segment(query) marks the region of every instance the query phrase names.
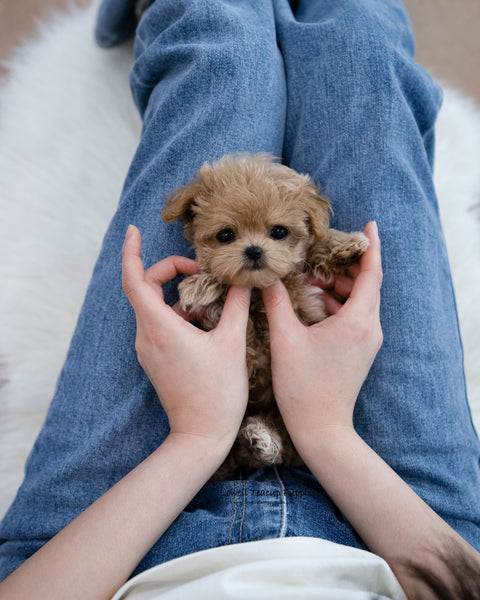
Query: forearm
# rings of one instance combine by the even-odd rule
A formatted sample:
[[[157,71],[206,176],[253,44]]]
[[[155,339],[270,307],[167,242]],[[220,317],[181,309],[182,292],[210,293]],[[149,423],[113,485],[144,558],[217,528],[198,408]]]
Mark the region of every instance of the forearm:
[[[158,449],[92,505],[27,561],[0,585],[1,599],[46,598],[50,600],[68,598],[97,599],[110,598],[125,581],[143,557],[220,465],[227,452],[214,448],[202,439],[197,440],[176,435],[168,437]]]
[[[352,429],[343,429],[321,434],[312,442],[302,445],[301,453],[306,463],[334,502],[343,513],[371,551],[385,559],[394,571],[407,594],[412,592],[412,585],[416,585],[403,568],[407,561],[431,567],[435,572],[445,567],[436,562],[434,550],[443,545],[449,540],[455,540],[468,552],[477,553],[407,485]]]

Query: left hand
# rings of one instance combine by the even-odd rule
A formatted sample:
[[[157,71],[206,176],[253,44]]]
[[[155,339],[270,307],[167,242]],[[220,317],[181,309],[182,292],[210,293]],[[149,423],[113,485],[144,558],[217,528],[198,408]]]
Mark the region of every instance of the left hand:
[[[326,295],[327,308],[332,315],[323,321],[309,327],[304,326],[294,313],[288,293],[281,281],[263,290],[263,298],[269,323],[271,346],[273,386],[276,400],[285,424],[294,444],[301,455],[313,438],[317,438],[321,432],[344,430],[353,430],[353,411],[357,396],[382,342],[382,334],[379,317],[380,291],[382,276],[380,246],[376,225],[370,222],[364,230],[371,243],[362,258],[351,282],[346,278],[338,280],[336,292],[349,296],[344,305],[331,296]]]
[[[248,397],[248,378],[246,362],[246,331],[249,311],[250,289],[234,286],[229,290],[220,321],[214,330],[206,332],[195,327],[173,309],[165,304],[161,286],[180,273],[191,274],[198,272],[198,264],[194,261],[180,256],[172,256],[159,262],[145,271],[140,257],[141,243],[140,231],[132,225],[128,230],[123,249],[123,288],[136,313],[137,325],[136,348],[138,359],[156,390],[169,420],[171,433],[202,437],[217,443],[224,443],[228,451],[235,439],[246,409]]]

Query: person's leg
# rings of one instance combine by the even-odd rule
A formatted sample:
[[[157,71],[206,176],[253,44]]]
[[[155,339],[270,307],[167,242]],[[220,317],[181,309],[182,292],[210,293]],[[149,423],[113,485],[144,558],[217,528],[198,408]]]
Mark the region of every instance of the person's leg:
[[[431,507],[473,545],[480,550],[480,445],[472,424],[466,396],[461,345],[449,268],[432,180],[433,156],[433,128],[443,94],[428,74],[413,61],[414,43],[408,17],[400,0],[279,0],[275,3],[278,41],[286,67],[288,102],[284,157],[290,167],[310,174],[332,201],[334,212],[332,226],[346,230],[359,230],[372,218],[378,222],[383,254],[382,321],[385,341],[357,402],[354,424],[360,434],[411,486]]]
[[[215,160],[225,153],[244,151],[281,154],[286,103],[283,63],[275,39],[272,2],[212,0],[162,0],[154,4],[142,18],[135,43],[136,59],[131,78],[134,97],[145,120],[140,144],[129,171],[117,211],[107,231],[63,370],[45,423],[27,463],[25,480],[0,527],[0,580],[24,560],[157,447],[168,433],[168,422],[151,385],[135,358],[135,316],[121,288],[121,248],[128,223],[137,224],[143,236],[142,256],[147,267],[169,254],[184,254],[189,251],[180,225],[165,225],[160,218],[163,196],[187,181],[206,160]],[[183,537],[179,542],[185,553],[197,549]],[[170,302],[176,297],[172,285],[167,292]],[[208,543],[208,531],[202,534]]]
[[[105,47],[112,47],[123,43],[133,35],[136,27],[135,4],[135,0],[103,0],[99,8],[98,16],[95,31],[95,39],[98,45]]]

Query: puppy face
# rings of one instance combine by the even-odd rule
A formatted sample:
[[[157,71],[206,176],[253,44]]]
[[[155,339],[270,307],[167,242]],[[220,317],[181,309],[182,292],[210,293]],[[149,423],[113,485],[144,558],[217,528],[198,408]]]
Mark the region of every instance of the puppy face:
[[[328,229],[328,219],[329,205],[326,199],[318,195],[318,190],[307,177],[298,174],[286,167],[273,162],[269,155],[241,155],[234,157],[226,157],[214,165],[203,165],[196,180],[174,192],[162,214],[165,220],[173,220],[179,216],[186,220],[186,236],[193,242],[201,269],[212,274],[222,283],[261,288],[266,287],[288,274],[302,269],[308,247],[316,240],[321,239]]]
[[[193,240],[201,268],[210,272],[221,282],[261,288],[271,285],[278,279],[299,268],[303,264],[307,246],[311,236],[304,211],[298,206],[287,204],[282,205],[277,198],[263,198],[256,194],[247,199],[243,194],[236,197],[234,190],[227,190],[226,194],[214,195],[208,203],[200,211],[196,211],[193,226]],[[274,196],[273,190],[269,190],[270,196]]]

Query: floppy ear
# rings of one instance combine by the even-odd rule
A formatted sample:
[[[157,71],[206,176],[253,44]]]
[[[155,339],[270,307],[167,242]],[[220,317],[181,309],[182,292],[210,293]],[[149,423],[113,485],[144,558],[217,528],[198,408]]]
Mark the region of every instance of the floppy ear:
[[[187,223],[192,222],[194,214],[192,208],[196,196],[203,188],[202,184],[197,178],[186,185],[175,189],[170,196],[166,198],[167,205],[163,208],[161,215],[164,221],[169,222],[175,221],[176,219],[181,218]]]
[[[329,226],[330,214],[334,214],[333,213],[330,203],[327,197],[319,194],[319,186],[314,185],[310,180],[303,185],[301,198],[308,216],[308,222],[311,230],[317,241],[321,241],[325,239]]]
[[[293,198],[302,206],[307,216],[307,221],[311,232],[317,241],[322,241],[325,237],[328,230],[330,213],[333,213],[330,203],[327,197],[319,194],[320,186],[315,185],[308,175],[299,173],[288,167],[272,162],[268,173],[275,181],[280,192],[288,197]]]
[[[161,213],[164,221],[169,222],[181,218],[185,221],[188,231],[196,213],[197,206],[209,201],[210,195],[218,184],[217,177],[215,173],[214,165],[205,162],[199,170],[197,176],[191,180],[188,184],[175,189],[170,196],[165,199],[167,203]]]

